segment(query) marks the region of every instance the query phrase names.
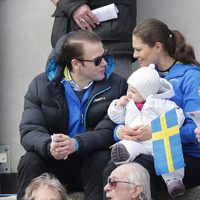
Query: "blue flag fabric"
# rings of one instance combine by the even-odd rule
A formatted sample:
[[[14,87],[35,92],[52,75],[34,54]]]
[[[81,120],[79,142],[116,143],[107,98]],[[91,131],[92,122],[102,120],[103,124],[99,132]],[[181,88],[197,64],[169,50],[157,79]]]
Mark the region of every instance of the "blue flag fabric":
[[[184,161],[182,150],[180,135],[177,117],[176,111],[177,110],[173,109],[163,114],[159,117],[155,119],[151,122],[152,134],[153,147],[154,159],[155,170],[157,175],[161,175],[162,174],[172,172],[185,166]]]

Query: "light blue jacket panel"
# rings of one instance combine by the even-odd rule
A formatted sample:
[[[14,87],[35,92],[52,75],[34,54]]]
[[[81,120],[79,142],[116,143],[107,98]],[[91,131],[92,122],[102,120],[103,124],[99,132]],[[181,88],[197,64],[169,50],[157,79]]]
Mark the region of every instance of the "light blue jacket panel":
[[[193,130],[197,127],[196,126],[189,116],[188,117],[187,112],[195,111],[200,110],[200,67],[195,66],[190,64],[185,64],[177,62],[172,68],[171,68],[169,72],[165,77],[173,86],[175,92],[175,96],[171,98],[175,103],[183,109],[185,116],[185,121],[182,127],[181,128],[181,138],[183,146],[183,151],[188,154],[200,158],[200,143],[197,142],[196,136]]]

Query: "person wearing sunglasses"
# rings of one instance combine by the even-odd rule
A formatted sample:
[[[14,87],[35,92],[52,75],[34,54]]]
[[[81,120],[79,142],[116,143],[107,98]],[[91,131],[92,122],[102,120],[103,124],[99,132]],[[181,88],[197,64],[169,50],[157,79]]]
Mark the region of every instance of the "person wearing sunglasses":
[[[83,63],[84,62],[92,62],[96,65],[94,66],[99,66],[102,61],[103,58],[105,61],[108,56],[108,52],[107,49],[105,49],[103,54],[101,56],[97,57],[96,58],[91,60],[85,59],[77,58],[79,61]]]
[[[69,192],[78,191],[84,191],[84,200],[103,200],[103,177],[102,173],[105,166],[110,159],[110,147],[114,142],[112,135],[116,125],[111,121],[107,115],[107,109],[112,100],[126,94],[127,84],[125,79],[113,73],[114,64],[113,59],[104,48],[98,35],[91,31],[83,30],[79,30],[70,33],[61,38],[56,46],[50,55],[47,63],[46,72],[36,76],[31,83],[25,96],[24,109],[20,125],[20,129],[21,143],[26,151],[25,155],[20,159],[18,166],[18,191],[17,199],[22,200],[25,189],[32,179],[46,172],[53,173],[60,180],[62,184],[66,185]]]
[[[146,169],[139,164],[137,163],[128,163],[130,164],[125,164],[121,165],[112,171],[111,175],[109,176],[107,180],[107,184],[105,185],[104,189],[106,193],[106,198],[110,200],[151,200],[150,183],[150,178],[148,173]]]

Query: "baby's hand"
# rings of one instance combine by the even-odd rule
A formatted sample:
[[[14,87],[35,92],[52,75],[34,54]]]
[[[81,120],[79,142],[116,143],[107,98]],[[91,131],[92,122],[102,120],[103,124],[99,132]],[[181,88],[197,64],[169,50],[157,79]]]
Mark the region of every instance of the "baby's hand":
[[[116,103],[117,106],[124,106],[129,102],[130,98],[127,96],[122,96]]]

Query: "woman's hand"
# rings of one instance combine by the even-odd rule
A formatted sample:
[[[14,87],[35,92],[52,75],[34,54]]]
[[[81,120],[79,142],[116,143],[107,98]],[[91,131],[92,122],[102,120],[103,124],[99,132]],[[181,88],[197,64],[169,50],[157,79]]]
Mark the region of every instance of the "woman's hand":
[[[152,138],[152,134],[151,129],[149,125],[142,125],[136,126],[132,128],[127,126],[121,125],[117,130],[117,135],[121,141],[123,139],[138,141],[142,141],[147,140]]]
[[[140,126],[136,126],[132,129],[134,129],[136,134],[135,135],[135,139],[141,141],[143,141],[148,140],[152,138],[152,134],[151,129],[149,125],[138,125]]]

